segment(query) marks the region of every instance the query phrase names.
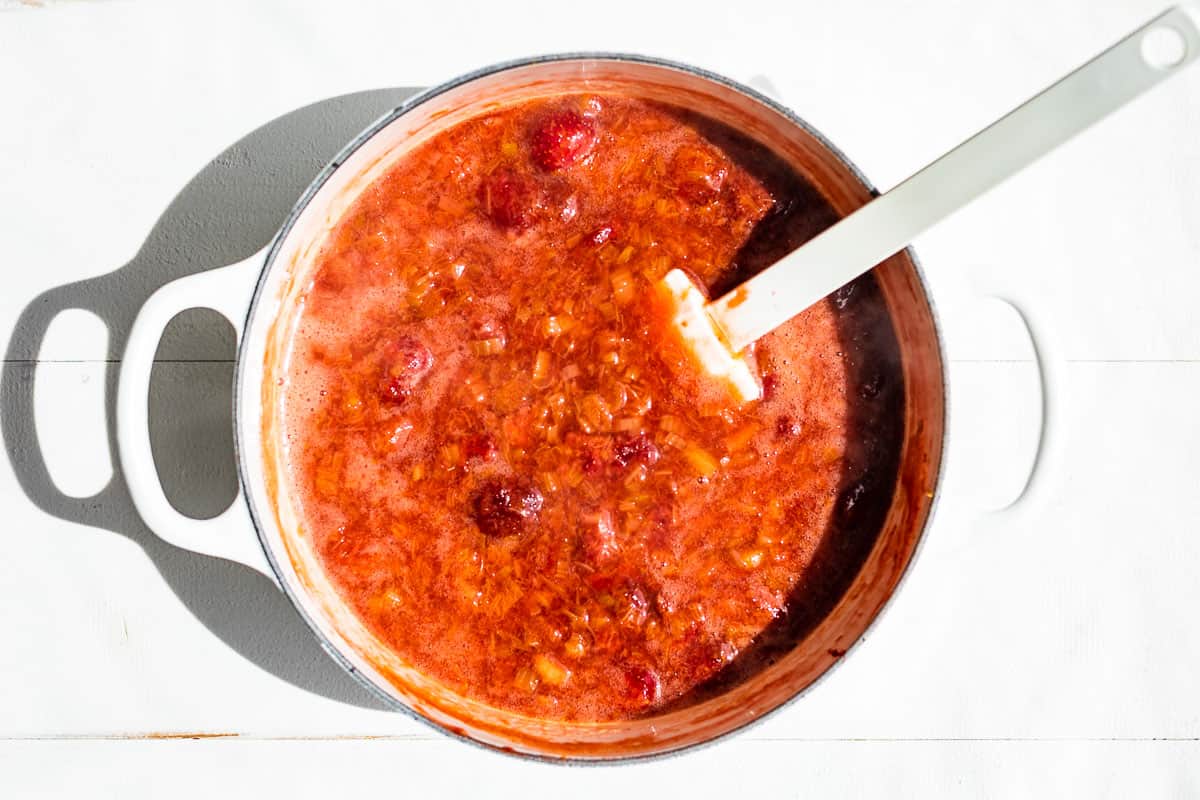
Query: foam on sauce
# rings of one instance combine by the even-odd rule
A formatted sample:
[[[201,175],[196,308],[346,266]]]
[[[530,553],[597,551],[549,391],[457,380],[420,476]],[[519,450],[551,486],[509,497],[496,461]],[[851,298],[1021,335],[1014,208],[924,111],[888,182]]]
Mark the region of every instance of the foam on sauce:
[[[866,277],[759,341],[755,354],[767,393],[763,402],[732,409],[713,404],[664,362],[645,288],[672,267],[683,266],[719,294],[834,221],[821,196],[771,154],[727,129],[692,113],[627,97],[566,96],[497,111],[454,126],[407,156],[363,195],[330,234],[291,343],[283,415],[290,488],[331,580],[368,627],[418,669],[468,697],[534,716],[576,720],[620,719],[691,701],[757,669],[798,640],[834,603],[869,549],[894,487],[903,394],[895,338],[874,282]],[[555,139],[549,157],[542,153],[549,119],[588,125],[596,138]]]

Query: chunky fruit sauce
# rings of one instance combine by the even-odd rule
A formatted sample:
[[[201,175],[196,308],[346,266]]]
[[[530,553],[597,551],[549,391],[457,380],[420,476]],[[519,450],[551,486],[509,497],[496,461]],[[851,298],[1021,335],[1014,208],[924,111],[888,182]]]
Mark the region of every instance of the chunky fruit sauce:
[[[755,353],[765,399],[739,408],[700,399],[655,344],[664,324],[647,301],[647,286],[675,266],[686,267],[715,294],[728,289],[830,224],[835,215],[815,190],[763,147],[695,113],[617,95],[565,95],[493,111],[445,130],[406,156],[367,190],[333,230],[318,263],[290,346],[284,412],[289,487],[329,577],[367,627],[404,659],[453,690],[492,705],[537,717],[584,721],[629,718],[693,702],[762,668],[799,640],[836,603],[872,545],[894,489],[904,396],[894,333],[873,278],[863,278],[758,342]]]

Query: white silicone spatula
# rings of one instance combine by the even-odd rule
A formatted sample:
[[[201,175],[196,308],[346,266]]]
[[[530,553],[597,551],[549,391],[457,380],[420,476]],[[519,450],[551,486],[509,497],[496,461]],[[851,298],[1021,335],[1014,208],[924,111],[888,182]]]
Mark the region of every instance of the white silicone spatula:
[[[724,296],[709,303],[685,271],[671,270],[655,288],[669,308],[673,325],[687,352],[711,378],[726,383],[734,400],[745,403],[761,397],[761,387],[743,351],[747,346],[906,246],[917,235],[1196,59],[1200,54],[1200,7],[1189,4],[1173,7],[974,136]]]

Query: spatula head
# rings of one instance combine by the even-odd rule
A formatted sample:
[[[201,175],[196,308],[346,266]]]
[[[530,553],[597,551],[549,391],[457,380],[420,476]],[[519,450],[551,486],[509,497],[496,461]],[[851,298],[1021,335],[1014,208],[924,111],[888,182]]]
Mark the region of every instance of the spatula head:
[[[761,399],[762,389],[752,357],[743,353],[736,353],[729,347],[719,329],[706,311],[707,297],[687,273],[679,269],[672,269],[654,286],[655,300],[668,328],[664,346],[678,351],[696,372],[698,379],[725,393],[732,402],[739,405]],[[668,364],[679,359],[667,358]]]

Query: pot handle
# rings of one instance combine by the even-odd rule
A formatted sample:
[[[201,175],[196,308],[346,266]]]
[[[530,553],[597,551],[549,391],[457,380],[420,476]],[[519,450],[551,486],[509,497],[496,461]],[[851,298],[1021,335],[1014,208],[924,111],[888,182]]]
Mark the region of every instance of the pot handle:
[[[250,567],[276,580],[261,546],[240,483],[235,501],[217,517],[201,521],[181,514],[168,501],[159,478],[151,447],[148,406],[151,371],[160,339],[168,323],[182,311],[199,307],[214,309],[229,320],[240,343],[250,295],[265,255],[265,249],[239,263],[178,279],[160,288],[147,299],[132,325],[119,372],[116,415],[116,436],[120,462],[133,503],[147,526],[162,539],[181,548],[234,561]]]
[[[1047,300],[1035,287],[1030,289],[1014,289],[994,291],[989,294],[1007,304],[1017,312],[1028,332],[1040,381],[1041,403],[1040,431],[1032,465],[1024,485],[1015,498],[1004,507],[987,512],[986,516],[995,522],[1008,527],[1018,523],[1024,524],[1033,513],[1039,511],[1054,494],[1056,482],[1063,479],[1066,417],[1065,408],[1070,399],[1067,367],[1060,338],[1060,331],[1047,305]]]

